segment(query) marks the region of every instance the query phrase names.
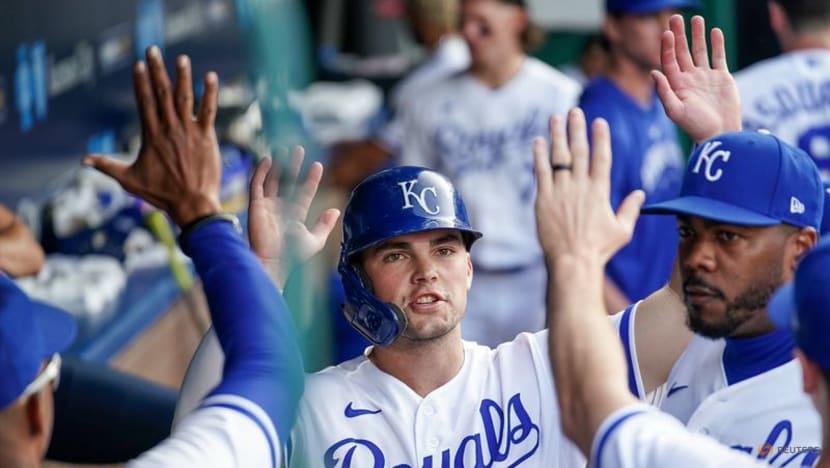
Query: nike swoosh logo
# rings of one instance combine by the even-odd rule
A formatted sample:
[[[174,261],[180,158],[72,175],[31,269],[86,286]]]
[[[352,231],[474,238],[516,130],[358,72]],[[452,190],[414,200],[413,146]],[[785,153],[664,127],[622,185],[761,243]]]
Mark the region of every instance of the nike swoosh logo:
[[[375,414],[381,413],[383,411],[379,409],[378,410],[360,409],[353,408],[353,402],[350,402],[346,407],[344,411],[344,415],[348,418],[352,418],[364,415]]]
[[[684,385],[680,386],[674,385],[669,390],[667,394],[667,397],[669,397],[676,392],[684,389],[688,388],[688,385]]]

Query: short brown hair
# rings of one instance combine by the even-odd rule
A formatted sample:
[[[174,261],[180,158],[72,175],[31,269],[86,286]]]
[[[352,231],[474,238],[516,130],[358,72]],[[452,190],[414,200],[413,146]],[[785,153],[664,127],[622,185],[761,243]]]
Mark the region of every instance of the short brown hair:
[[[796,33],[808,32],[813,29],[818,29],[830,26],[830,3],[826,0],[773,0],[773,2],[780,6],[785,13],[792,28]]]

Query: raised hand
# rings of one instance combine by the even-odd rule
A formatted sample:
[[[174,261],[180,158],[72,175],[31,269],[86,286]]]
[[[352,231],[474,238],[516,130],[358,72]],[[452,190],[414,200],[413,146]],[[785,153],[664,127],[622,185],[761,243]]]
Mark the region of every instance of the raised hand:
[[[657,92],[669,117],[698,143],[718,134],[729,131],[739,131],[742,127],[740,98],[735,80],[729,72],[727,66],[723,32],[718,28],[711,29],[712,60],[710,65],[707,50],[704,19],[700,16],[694,16],[691,21],[691,49],[687,43],[683,16],[673,14],[669,23],[670,29],[663,33],[661,45],[661,59],[662,71],[653,71],[652,75],[657,85]]]
[[[178,225],[184,225],[201,217],[221,211],[219,196],[221,169],[220,154],[214,127],[217,106],[218,82],[216,74],[211,72],[204,77],[205,89],[197,118],[193,116],[193,92],[190,62],[188,56],[179,56],[176,61],[177,79],[173,89],[159,49],[153,46],[147,49],[146,63],[138,61],[133,68],[134,88],[141,122],[142,142],[137,159],[131,164],[122,163],[100,155],[87,155],[82,163],[92,166],[117,180],[125,189],[167,212]]]
[[[283,288],[287,276],[294,264],[303,262],[321,250],[333,228],[339,215],[339,210],[333,208],[325,210],[311,229],[306,228],[306,221],[311,204],[317,192],[323,172],[323,166],[317,161],[312,164],[302,185],[294,191],[304,158],[304,149],[298,146],[293,151],[288,187],[280,195],[279,176],[276,170],[270,171],[272,164],[270,157],[263,159],[258,165],[251,179],[248,212],[248,228],[251,247],[269,272],[279,288]]]
[[[610,191],[611,148],[608,124],[604,119],[596,119],[591,126],[593,137],[589,169],[589,147],[587,139],[585,117],[581,109],[575,108],[568,113],[568,137],[560,117],[552,117],[550,127],[551,152],[541,138],[534,141],[534,158],[537,181],[537,196],[535,204],[537,233],[547,261],[567,255],[586,257],[601,261],[603,265],[620,248],[630,240],[645,194],[641,191],[634,191],[626,197],[615,214],[611,208]]]

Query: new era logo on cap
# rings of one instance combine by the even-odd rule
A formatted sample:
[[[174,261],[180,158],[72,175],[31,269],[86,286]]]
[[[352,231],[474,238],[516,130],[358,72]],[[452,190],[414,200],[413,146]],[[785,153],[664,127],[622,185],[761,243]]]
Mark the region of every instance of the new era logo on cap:
[[[677,198],[645,206],[642,213],[687,215],[735,225],[756,226],[769,226],[782,223],[819,229],[824,203],[824,192],[817,166],[805,152],[783,142],[773,135],[749,131],[722,134],[701,144],[692,155],[688,164],[680,194]]]
[[[791,197],[790,204],[790,212],[796,214],[802,214],[806,212],[806,208],[804,204],[799,200],[795,197]]]

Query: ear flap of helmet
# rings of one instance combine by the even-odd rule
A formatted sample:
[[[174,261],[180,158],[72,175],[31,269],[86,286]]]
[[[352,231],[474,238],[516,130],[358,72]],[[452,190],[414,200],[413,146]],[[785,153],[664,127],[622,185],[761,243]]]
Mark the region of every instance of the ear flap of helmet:
[[[354,268],[343,253],[340,261],[339,270],[345,293],[345,304],[343,304],[343,313],[351,325],[368,340],[376,345],[385,346],[389,345],[397,339],[407,326],[407,320],[403,311],[398,306],[382,302],[366,289]]]

